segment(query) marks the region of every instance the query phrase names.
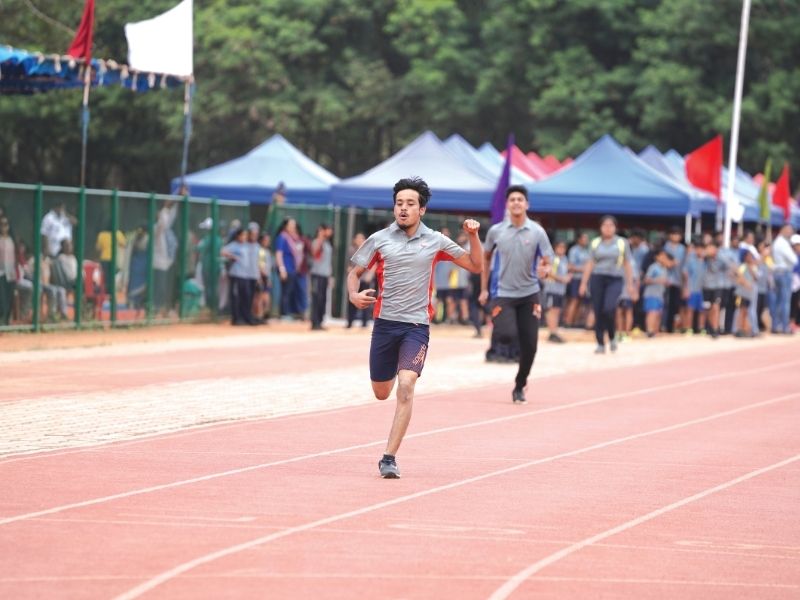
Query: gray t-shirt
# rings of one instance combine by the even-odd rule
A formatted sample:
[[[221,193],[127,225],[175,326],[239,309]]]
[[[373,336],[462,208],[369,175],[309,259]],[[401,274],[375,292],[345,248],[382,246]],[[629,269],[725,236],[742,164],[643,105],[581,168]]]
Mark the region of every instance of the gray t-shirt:
[[[325,277],[331,277],[333,273],[332,259],[333,253],[333,249],[331,244],[328,240],[324,240],[321,244],[319,252],[312,256],[312,262],[310,272],[313,275]]]
[[[569,274],[569,262],[566,256],[555,256],[552,260],[551,272],[555,275],[563,277]],[[563,282],[548,278],[544,283],[545,292],[550,295],[565,295],[567,284]]]
[[[645,284],[643,296],[647,298],[658,298],[663,300],[665,292],[665,285],[661,282],[655,283],[647,281],[651,279],[657,280],[668,277],[668,270],[664,266],[657,262],[653,262],[648,268],[644,278]]]
[[[754,273],[752,269],[743,263],[737,270],[737,275],[740,275],[749,283],[750,287],[748,288],[737,280],[735,288],[735,292],[736,296],[747,299],[752,301],[757,299],[758,294],[757,277],[757,273]]]
[[[237,241],[233,241],[222,248],[226,252],[236,257],[231,261],[228,272],[231,277],[236,277],[245,279],[250,278],[251,272],[251,254],[248,242],[241,243]]]
[[[674,243],[669,241],[664,244],[665,250],[672,256],[676,264],[668,270],[669,282],[670,286],[682,286],[682,271],[685,263],[686,253],[686,247],[680,243]]]
[[[720,248],[718,251],[718,258],[722,261],[725,266],[725,277],[721,280],[722,284],[720,287],[724,289],[733,289],[736,284],[736,271],[740,263],[739,258],[739,251],[734,248]]]
[[[246,243],[248,255],[248,272],[247,279],[258,280],[261,274],[259,262],[260,246],[257,242],[248,242]]]
[[[574,268],[580,267],[581,269],[588,262],[590,255],[588,247],[583,247],[578,244],[574,244],[569,250],[567,256],[569,264]],[[580,281],[582,276],[580,272],[574,272],[571,279]]]
[[[597,237],[590,245],[590,255],[594,262],[593,274],[620,277],[624,277],[625,272],[624,267],[625,261],[630,262],[632,256],[629,244],[627,240],[619,236],[615,236],[607,241]],[[620,257],[620,249],[622,249],[622,257]]]
[[[727,264],[717,256],[715,257],[706,257],[704,260],[704,271],[702,283],[703,290],[718,290],[725,288],[725,281],[728,279],[727,274]]]
[[[377,301],[374,307],[374,318],[427,325],[434,314],[431,299],[433,268],[437,261],[457,259],[467,253],[460,246],[439,232],[432,230],[421,222],[414,236],[408,237],[396,222],[370,236],[351,258],[352,263],[363,268],[375,268],[377,280]]]
[[[530,219],[526,220],[518,229],[509,219],[494,225],[488,230],[484,246],[485,252],[494,252],[493,267],[497,272],[497,286],[492,291],[492,297],[522,298],[539,292],[541,288],[536,272],[538,261],[542,256],[553,257],[553,251],[549,238],[542,227]]]

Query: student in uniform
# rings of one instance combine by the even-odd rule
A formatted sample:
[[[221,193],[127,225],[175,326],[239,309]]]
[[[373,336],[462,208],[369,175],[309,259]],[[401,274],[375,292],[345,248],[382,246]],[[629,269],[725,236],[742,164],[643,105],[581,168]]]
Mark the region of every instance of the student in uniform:
[[[378,464],[380,476],[387,480],[401,477],[395,457],[407,430],[411,418],[415,385],[424,367],[429,341],[429,324],[434,312],[431,300],[433,269],[438,260],[452,261],[460,267],[479,273],[483,267],[477,221],[470,219],[464,220],[463,229],[469,235],[470,251],[466,251],[450,239],[427,227],[422,221],[431,193],[425,181],[417,177],[399,180],[394,186],[393,209],[395,220],[391,225],[371,235],[350,259],[354,266],[347,275],[347,288],[350,301],[360,310],[373,305],[375,318],[370,347],[369,368],[374,396],[380,401],[389,398],[397,380],[395,413],[384,454]],[[376,269],[377,289],[360,290],[360,279],[365,270]]]
[[[702,290],[704,270],[704,249],[701,239],[695,238],[689,246],[683,272],[684,289],[683,294],[687,305],[685,327],[688,334],[703,331],[705,323],[705,314],[703,310],[703,297]],[[697,320],[697,329],[694,329],[695,316]]]
[[[524,392],[537,350],[539,322],[541,316],[540,281],[549,271],[553,252],[548,236],[542,227],[526,216],[529,205],[527,191],[524,186],[512,185],[506,191],[506,207],[509,218],[492,226],[487,233],[484,245],[485,265],[481,281],[481,303],[485,304],[489,298],[487,274],[492,260],[496,263],[497,285],[492,311],[495,329],[501,342],[508,342],[516,334],[520,349],[519,363],[512,395],[512,402],[522,404],[527,402]]]
[[[665,297],[670,281],[669,270],[674,261],[673,257],[663,248],[656,251],[655,261],[649,266],[644,277],[644,299],[643,304],[646,316],[646,333],[649,338],[656,336],[659,331],[662,321],[662,314],[665,303]]]
[[[755,250],[748,247],[744,254],[742,263],[737,270],[737,275],[735,291],[736,296],[737,318],[736,337],[753,337],[757,335],[754,325],[750,308],[757,302],[758,255]]]
[[[558,329],[567,286],[571,279],[569,272],[569,263],[566,254],[566,242],[558,241],[554,248],[555,254],[551,268],[544,283],[546,319],[549,333],[548,341],[555,343],[564,343],[564,339],[558,334]]]
[[[606,352],[605,339],[607,335],[611,352],[615,352],[617,348],[615,321],[616,309],[623,286],[628,286],[632,300],[638,299],[638,290],[634,289],[630,246],[625,239],[617,235],[617,224],[614,216],[606,215],[600,219],[600,236],[593,240],[590,246],[590,256],[582,276],[579,292],[582,296],[590,289],[595,316],[595,335],[597,343],[595,354],[602,354]]]
[[[716,241],[712,239],[707,241],[704,253],[703,296],[703,308],[706,314],[706,326],[713,339],[718,338],[719,334],[721,305],[723,300],[725,282],[728,278],[727,272],[728,266],[718,255],[718,246]]]
[[[579,235],[575,243],[569,249],[567,256],[569,266],[569,270],[572,275],[571,280],[568,285],[567,294],[568,298],[564,316],[564,322],[566,326],[571,327],[576,325],[580,319],[581,308],[587,303],[587,299],[579,295],[580,284],[584,268],[589,258],[589,238],[588,234],[584,232]]]
[[[617,338],[620,342],[629,338],[633,330],[635,319],[635,304],[631,297],[627,286],[623,286],[622,292],[617,310]],[[637,290],[641,290],[641,278],[635,253],[632,252],[632,265],[633,287]]]

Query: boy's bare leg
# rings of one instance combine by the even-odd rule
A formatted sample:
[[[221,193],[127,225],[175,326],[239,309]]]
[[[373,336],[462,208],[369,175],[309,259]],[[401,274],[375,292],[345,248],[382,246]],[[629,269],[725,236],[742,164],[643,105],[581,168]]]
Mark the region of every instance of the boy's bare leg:
[[[418,378],[418,373],[408,370],[400,370],[398,374],[397,400],[395,413],[386,448],[386,454],[394,456],[397,452],[406,433],[412,414],[413,400],[415,384]]]

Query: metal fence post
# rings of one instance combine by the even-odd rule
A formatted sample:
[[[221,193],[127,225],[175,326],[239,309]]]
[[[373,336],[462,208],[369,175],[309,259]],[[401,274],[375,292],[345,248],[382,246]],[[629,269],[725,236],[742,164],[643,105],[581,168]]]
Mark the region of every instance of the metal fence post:
[[[75,294],[75,324],[76,328],[81,328],[82,318],[84,275],[83,269],[84,253],[84,238],[86,214],[86,196],[85,187],[81,187],[79,193],[78,216],[75,239],[75,247],[78,269]]]
[[[183,196],[181,204],[181,230],[179,252],[179,277],[177,289],[178,297],[178,307],[179,320],[183,319],[185,315],[185,306],[183,290],[184,282],[186,278],[187,256],[187,246],[189,239],[189,194]]]
[[[111,266],[110,270],[111,276],[111,282],[106,282],[110,296],[110,315],[111,327],[113,328],[117,319],[117,295],[116,282],[117,260],[117,245],[118,217],[119,204],[118,189],[112,191],[111,203]]]
[[[156,203],[155,194],[151,193],[148,200],[148,234],[147,257],[147,274],[146,297],[146,319],[149,323],[152,319],[154,310],[153,302],[154,298],[154,279],[153,264]]]
[[[210,288],[210,292],[207,296],[211,299],[212,305],[210,308],[212,317],[217,317],[219,309],[218,286],[220,273],[219,266],[219,254],[221,250],[218,246],[217,242],[219,238],[219,208],[217,198],[212,198],[211,203],[211,215],[212,223],[211,227],[210,254],[211,273],[209,282],[205,282]]]
[[[41,183],[37,187],[35,194],[34,205],[34,266],[32,300],[32,328],[34,332],[39,331],[40,327],[41,295],[41,266],[42,244],[41,225],[42,219],[43,187]]]

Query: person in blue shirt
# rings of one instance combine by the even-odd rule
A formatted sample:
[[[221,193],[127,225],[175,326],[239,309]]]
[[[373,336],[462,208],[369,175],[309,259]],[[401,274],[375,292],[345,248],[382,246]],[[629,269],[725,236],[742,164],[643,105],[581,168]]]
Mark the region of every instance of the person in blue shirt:
[[[584,232],[579,235],[574,245],[569,248],[567,256],[567,260],[569,265],[569,272],[573,275],[568,285],[567,292],[568,298],[564,314],[564,322],[566,326],[571,327],[576,325],[580,320],[579,315],[581,306],[587,309],[582,312],[588,312],[590,302],[589,298],[580,296],[579,291],[582,274],[585,267],[590,257],[589,245],[590,241],[588,234]]]
[[[686,254],[686,248],[682,241],[682,231],[678,226],[672,226],[669,231],[667,241],[663,248],[673,257],[673,261],[668,267],[668,274],[669,282],[666,292],[666,309],[664,317],[664,325],[668,333],[673,333],[676,319],[681,313],[683,298],[682,292],[683,286],[683,270]],[[683,329],[687,328],[685,323],[680,323]]]
[[[566,242],[558,241],[554,247],[555,255],[549,272],[544,282],[546,320],[549,332],[548,341],[555,343],[564,343],[564,339],[557,333],[568,282],[572,279],[569,272],[569,263],[566,254]]]
[[[666,289],[670,282],[669,269],[675,260],[664,248],[657,250],[655,260],[648,268],[644,278],[643,304],[646,315],[646,323],[647,337],[654,337],[658,332],[660,328]]]

